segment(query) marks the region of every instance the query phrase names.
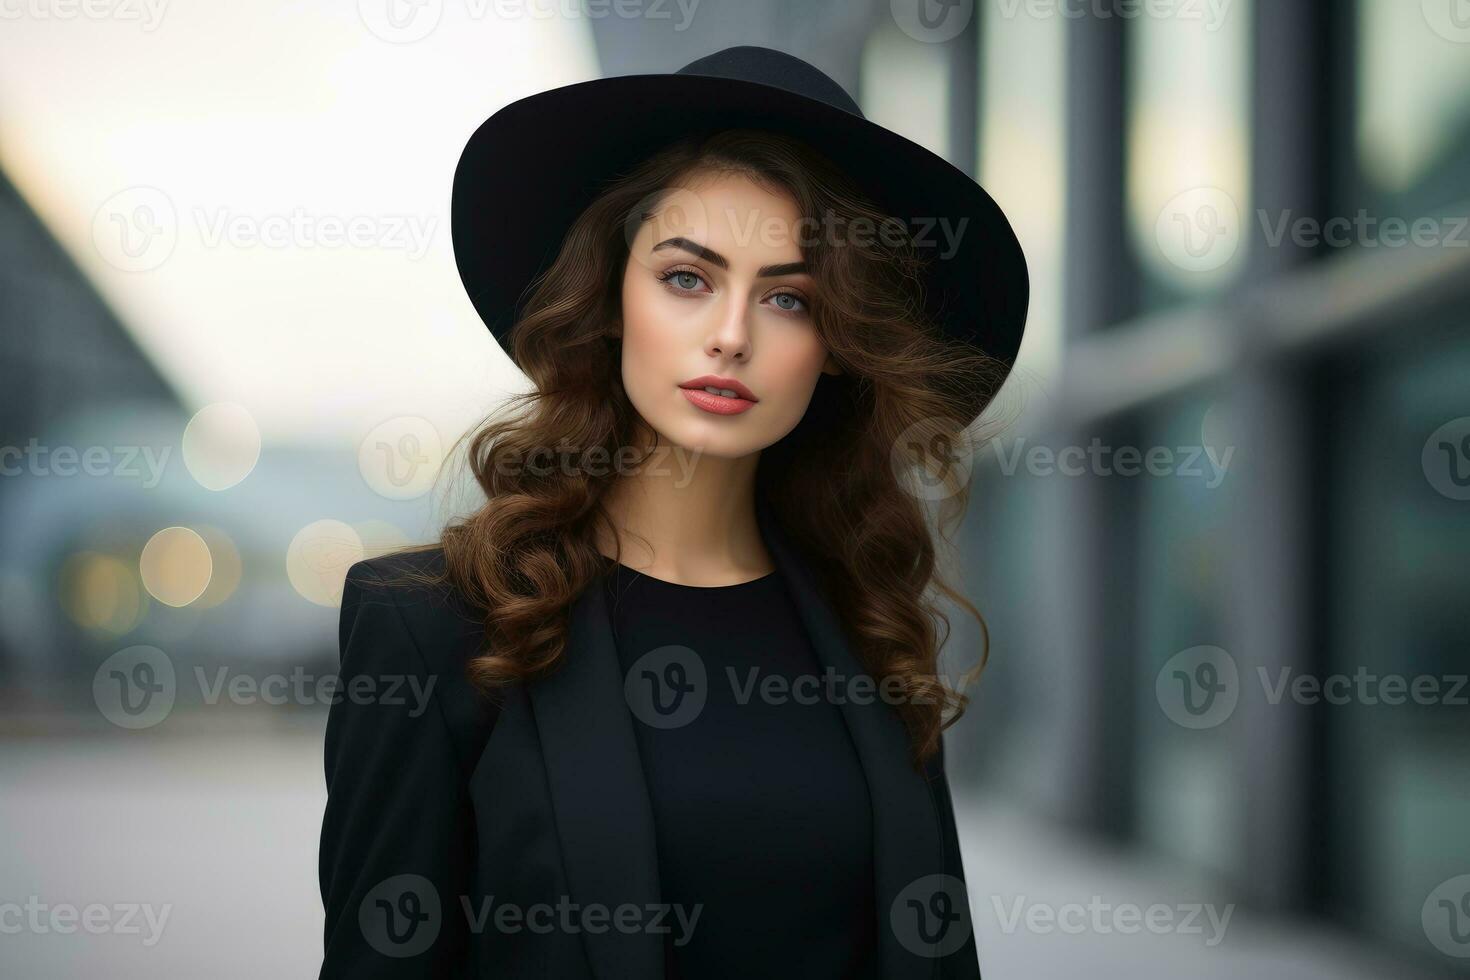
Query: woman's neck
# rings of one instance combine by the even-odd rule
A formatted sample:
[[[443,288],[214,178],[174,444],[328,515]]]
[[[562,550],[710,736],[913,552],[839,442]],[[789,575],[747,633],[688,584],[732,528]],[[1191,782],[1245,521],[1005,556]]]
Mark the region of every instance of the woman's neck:
[[[669,582],[706,587],[740,583],[771,572],[775,567],[761,537],[755,513],[755,475],[760,453],[738,458],[722,458],[665,444],[651,453],[639,470],[622,474],[603,498],[603,507],[616,529],[622,554],[615,556],[625,565]],[[614,557],[614,544],[606,539],[598,544],[604,556]]]

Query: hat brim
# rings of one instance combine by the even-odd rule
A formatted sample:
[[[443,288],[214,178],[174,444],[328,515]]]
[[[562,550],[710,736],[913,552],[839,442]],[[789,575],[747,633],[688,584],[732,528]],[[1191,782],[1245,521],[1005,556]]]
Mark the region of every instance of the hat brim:
[[[869,120],[826,103],[747,80],[675,73],[618,76],[578,83],[534,94],[503,107],[478,127],[464,149],[453,176],[450,231],[458,270],[474,307],[508,354],[510,330],[520,318],[526,286],[555,259],[567,228],[594,199],[608,176],[624,172],[677,137],[738,127],[766,129],[806,140],[848,174],[882,211],[905,222],[932,266],[926,292],[926,310],[942,332],[1011,364],[1020,346],[1030,294],[1026,262],[1014,231],[999,206],[973,179],[928,149]]]

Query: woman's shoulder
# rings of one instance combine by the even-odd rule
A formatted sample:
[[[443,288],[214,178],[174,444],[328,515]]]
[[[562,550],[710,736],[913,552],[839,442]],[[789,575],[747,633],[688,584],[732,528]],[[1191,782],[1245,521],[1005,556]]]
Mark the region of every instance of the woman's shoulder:
[[[344,609],[349,600],[357,602],[386,603],[397,607],[407,623],[437,636],[446,633],[458,634],[473,626],[476,631],[483,628],[483,617],[475,615],[469,603],[447,578],[443,546],[437,544],[392,552],[357,561],[348,568],[343,593]]]
[[[378,670],[398,670],[410,676],[438,706],[460,746],[463,761],[471,766],[494,721],[495,709],[486,697],[476,691],[466,675],[466,664],[481,652],[486,624],[456,588],[445,579],[445,555],[438,545],[389,553],[357,561],[348,568],[343,589],[339,640],[344,672],[350,668],[354,647],[365,647],[372,651],[366,659]]]

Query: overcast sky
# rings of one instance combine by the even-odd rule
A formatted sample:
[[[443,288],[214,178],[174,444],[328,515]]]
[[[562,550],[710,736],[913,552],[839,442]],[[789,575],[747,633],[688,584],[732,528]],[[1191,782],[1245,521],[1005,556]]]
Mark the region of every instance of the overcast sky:
[[[476,125],[500,106],[527,94],[599,75],[589,23],[581,18],[496,17],[494,5],[438,0],[395,4],[393,20],[384,0],[228,4],[198,0],[95,0],[93,17],[60,0],[22,0],[7,7],[0,38],[0,165],[112,307],[191,410],[216,401],[238,401],[254,415],[267,442],[350,444],[385,418],[423,415],[451,440],[524,379],[501,353],[467,301],[453,263],[448,221],[450,181],[460,149]]]

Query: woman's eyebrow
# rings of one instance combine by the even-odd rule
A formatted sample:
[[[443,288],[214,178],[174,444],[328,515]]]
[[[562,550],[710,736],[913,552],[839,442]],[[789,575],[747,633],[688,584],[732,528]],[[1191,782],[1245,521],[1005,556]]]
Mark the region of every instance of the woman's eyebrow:
[[[677,248],[697,256],[724,270],[729,270],[729,264],[726,258],[719,253],[687,238],[677,236],[665,240],[653,246],[652,251],[656,252],[668,248]],[[763,266],[757,271],[756,278],[762,278],[798,274],[807,274],[809,270],[805,261]]]

